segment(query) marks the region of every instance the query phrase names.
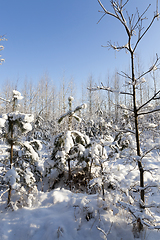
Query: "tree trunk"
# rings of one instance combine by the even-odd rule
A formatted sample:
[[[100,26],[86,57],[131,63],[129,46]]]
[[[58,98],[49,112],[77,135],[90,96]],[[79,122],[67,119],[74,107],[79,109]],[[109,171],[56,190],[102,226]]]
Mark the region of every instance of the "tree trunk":
[[[71,192],[71,170],[70,163],[70,159],[68,159],[68,164],[69,172],[68,177],[70,190]]]
[[[134,66],[134,55],[132,51],[131,55],[131,59],[132,73],[133,92],[133,99],[134,115],[135,126],[136,138],[137,154],[138,156],[142,155],[140,153],[140,146],[139,135],[138,120],[138,116],[136,104],[136,94],[135,83]],[[140,189],[141,195],[140,193],[141,199],[144,202],[144,172],[143,167],[141,161],[138,161],[138,166],[140,174],[140,185],[141,191]]]
[[[9,123],[11,124],[11,142],[10,146],[11,144],[10,153],[10,170],[12,168],[13,158],[13,144],[14,146],[13,139],[13,122]],[[9,185],[8,198],[7,205],[9,205],[11,199],[11,195],[12,189],[11,185]]]

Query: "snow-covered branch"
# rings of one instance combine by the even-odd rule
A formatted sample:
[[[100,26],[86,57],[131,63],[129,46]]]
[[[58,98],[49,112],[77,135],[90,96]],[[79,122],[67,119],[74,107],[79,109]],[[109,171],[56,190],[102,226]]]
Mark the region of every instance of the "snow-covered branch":
[[[93,91],[100,90],[104,90],[114,93],[123,94],[128,95],[132,95],[130,96],[134,95],[132,93],[120,91],[116,89],[109,87],[104,86],[102,82],[101,85],[102,86],[91,87],[93,88],[87,88],[88,90]]]
[[[160,226],[152,225],[154,221],[154,219],[150,216],[149,216],[144,212],[146,211],[141,211],[137,208],[127,203],[126,203],[119,201],[118,200],[118,204],[131,213],[134,218],[136,219],[137,223],[140,228],[139,230],[142,230],[143,229],[143,225],[145,225],[150,229],[160,229]],[[140,203],[143,204],[145,203]]]
[[[108,41],[108,42],[107,46],[102,45],[102,47],[106,47],[110,49],[111,48],[117,51],[119,51],[123,49],[129,50],[128,43],[124,45],[120,46],[117,44],[116,46],[114,43],[114,45],[110,42],[112,41]]]
[[[107,236],[110,234],[112,226],[113,226],[113,222],[112,222],[110,227],[107,233],[102,229],[97,226],[96,226],[98,230],[102,232],[103,233],[105,238],[103,238],[107,240]]]
[[[10,100],[7,100],[1,97],[0,96],[0,100],[10,103]]]
[[[77,106],[73,111],[72,108],[72,102],[74,99],[71,95],[68,99],[69,109],[69,111],[64,114],[58,119],[58,123],[61,123],[64,118],[68,117],[68,130],[71,130],[72,120],[72,118],[74,118],[79,122],[81,122],[82,119],[74,113],[76,113],[76,112],[86,108],[87,106],[86,104],[82,104],[79,106]]]

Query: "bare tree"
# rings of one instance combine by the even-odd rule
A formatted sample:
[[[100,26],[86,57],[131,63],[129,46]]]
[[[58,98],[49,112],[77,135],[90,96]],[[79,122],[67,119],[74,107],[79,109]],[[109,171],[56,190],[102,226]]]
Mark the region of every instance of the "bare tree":
[[[154,93],[154,95],[146,101],[142,105],[138,107],[137,102],[137,91],[139,84],[143,82],[144,78],[147,74],[152,72],[158,69],[159,63],[158,65],[159,59],[158,55],[156,55],[156,59],[150,68],[146,71],[141,74],[137,78],[135,75],[135,53],[140,42],[149,30],[153,24],[155,20],[159,18],[158,7],[158,0],[157,0],[156,9],[151,20],[150,21],[147,27],[143,27],[143,23],[146,18],[145,15],[149,8],[150,8],[151,4],[150,4],[141,15],[138,9],[137,9],[135,14],[129,15],[127,11],[124,11],[127,5],[130,0],[112,0],[110,1],[113,12],[108,11],[100,0],[98,2],[102,9],[103,14],[99,21],[105,16],[108,15],[113,17],[119,21],[122,24],[127,35],[127,40],[125,44],[121,46],[117,43],[118,44],[113,44],[109,41],[106,47],[113,49],[117,51],[124,50],[129,53],[130,57],[131,65],[131,73],[130,75],[124,72],[122,72],[119,74],[128,80],[128,85],[130,85],[133,91],[129,92],[124,91],[119,91],[118,90],[119,94],[123,94],[128,95],[132,97],[133,109],[129,110],[133,112],[134,117],[137,154],[140,158],[137,158],[140,176],[141,199],[144,203],[144,169],[142,163],[140,159],[141,154],[140,147],[140,138],[139,133],[138,116],[154,112],[160,109],[154,109],[151,111],[146,112],[146,110],[142,111],[150,101],[157,99],[159,96],[160,90]],[[102,84],[100,87],[92,88],[92,90],[99,90],[101,89],[116,93],[118,91],[109,87],[106,87]]]

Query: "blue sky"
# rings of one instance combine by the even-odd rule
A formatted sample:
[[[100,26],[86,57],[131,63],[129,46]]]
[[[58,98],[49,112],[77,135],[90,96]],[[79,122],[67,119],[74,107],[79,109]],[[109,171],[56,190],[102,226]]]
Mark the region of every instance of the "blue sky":
[[[2,43],[5,48],[1,53],[3,58],[5,58],[5,62],[0,68],[0,88],[7,79],[14,83],[18,81],[19,87],[26,78],[35,84],[46,72],[55,85],[58,86],[63,77],[68,81],[73,78],[77,87],[81,87],[81,84],[86,82],[91,74],[96,82],[105,80],[110,72],[111,75],[116,69],[125,71],[129,65],[129,56],[124,52],[116,53],[112,50],[108,50],[100,46],[106,44],[108,40],[122,44],[126,44],[126,37],[123,27],[115,20],[111,16],[106,16],[98,25],[97,23],[102,14],[97,11],[101,9],[97,0],[13,0],[0,1],[0,14],[1,18],[0,35],[6,34],[7,41]],[[160,53],[160,46],[159,42],[160,36],[160,20],[156,21],[152,28],[140,44],[138,49],[138,53],[144,67],[150,66],[155,53]],[[130,0],[127,10],[131,13],[135,12],[135,8],[139,7],[140,11],[146,8],[150,2],[153,3],[146,16],[151,19],[153,13],[156,0]],[[104,0],[105,7],[110,10],[110,0]]]

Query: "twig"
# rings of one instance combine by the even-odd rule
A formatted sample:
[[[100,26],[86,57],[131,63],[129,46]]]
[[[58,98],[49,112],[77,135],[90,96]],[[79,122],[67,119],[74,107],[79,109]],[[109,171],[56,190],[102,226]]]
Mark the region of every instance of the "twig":
[[[3,192],[0,196],[0,198],[7,192],[11,189],[8,188],[7,190]]]
[[[96,226],[98,230],[102,232],[106,238],[106,240],[107,240],[107,236],[110,234],[112,226],[113,226],[113,222],[112,222],[110,227],[107,233],[105,233],[105,231],[100,228],[97,226]]]

